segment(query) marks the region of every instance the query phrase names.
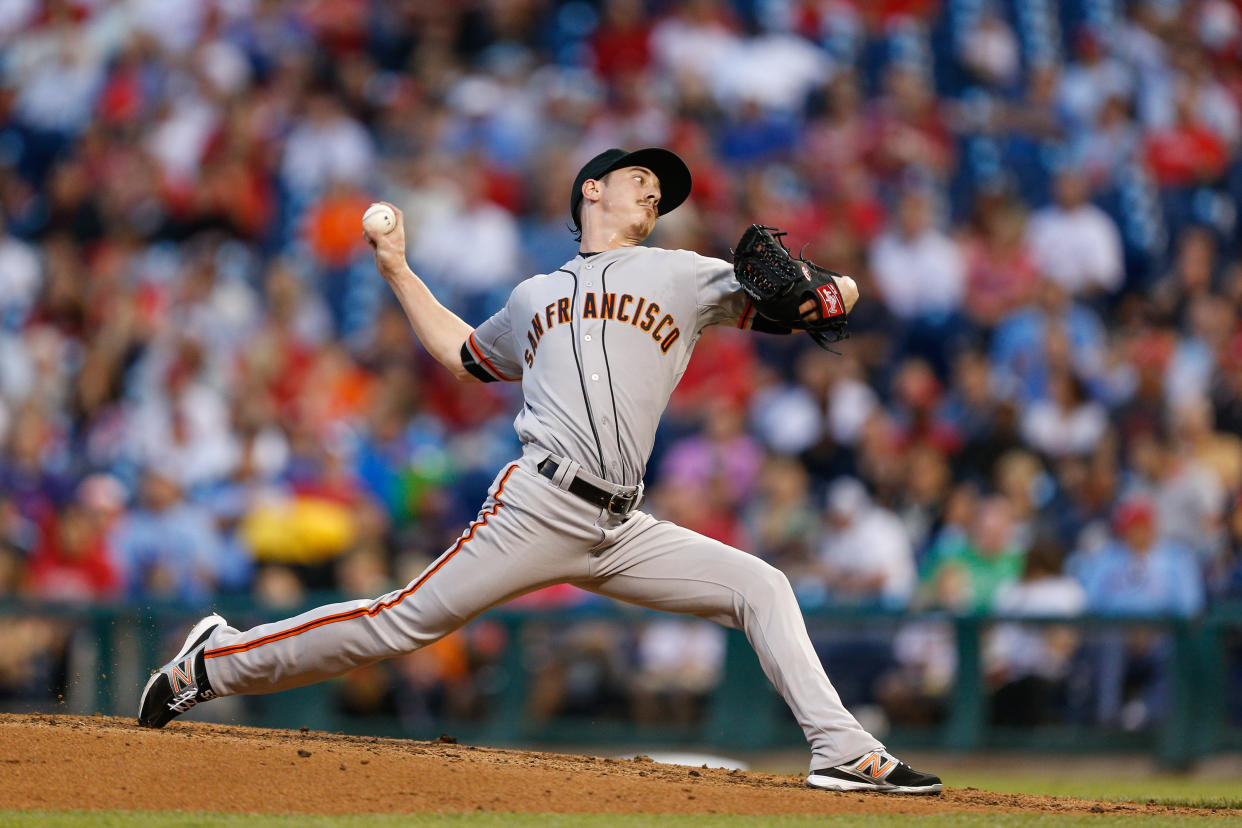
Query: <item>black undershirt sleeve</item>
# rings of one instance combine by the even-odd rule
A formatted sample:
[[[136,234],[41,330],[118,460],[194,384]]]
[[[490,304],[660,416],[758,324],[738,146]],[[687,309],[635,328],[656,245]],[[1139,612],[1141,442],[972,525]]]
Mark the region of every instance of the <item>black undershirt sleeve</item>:
[[[792,333],[793,329],[789,326],[771,320],[756,313],[751,324],[751,330],[759,332],[773,334],[786,335]]]
[[[488,372],[477,362],[466,343],[463,343],[461,350],[461,361],[468,372],[483,382],[496,382],[500,380]]]

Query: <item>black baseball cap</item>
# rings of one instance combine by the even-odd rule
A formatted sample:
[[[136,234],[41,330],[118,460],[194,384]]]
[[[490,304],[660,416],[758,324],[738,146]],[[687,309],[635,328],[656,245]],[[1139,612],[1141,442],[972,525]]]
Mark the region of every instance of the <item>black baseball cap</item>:
[[[579,212],[583,200],[582,187],[586,180],[598,179],[615,170],[633,166],[645,167],[653,172],[660,181],[661,195],[657,210],[657,215],[664,215],[679,206],[690,194],[692,184],[690,172],[684,161],[676,154],[669,150],[661,148],[646,148],[630,152],[617,148],[611,148],[599,154],[586,163],[579,172],[574,183],[570,201],[571,213],[576,226],[581,226]]]

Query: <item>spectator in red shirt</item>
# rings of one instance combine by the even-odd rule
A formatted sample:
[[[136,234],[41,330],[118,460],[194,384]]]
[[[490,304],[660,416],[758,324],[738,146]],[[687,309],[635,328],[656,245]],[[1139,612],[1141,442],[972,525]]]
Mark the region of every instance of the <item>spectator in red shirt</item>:
[[[30,592],[41,599],[83,601],[107,599],[118,593],[121,585],[119,575],[111,558],[105,536],[86,508],[76,503],[68,506],[58,515],[45,521],[34,553],[29,563],[28,573]]]
[[[1025,240],[1026,214],[1006,193],[994,191],[982,193],[977,197],[971,223],[960,239],[966,265],[965,311],[972,320],[987,328],[994,327],[1003,317],[1032,300],[1040,277]]]
[[[940,105],[933,88],[914,66],[895,65],[886,74],[884,95],[877,100],[870,114],[871,147],[870,162],[873,171],[880,177],[895,181],[909,168],[929,172],[936,180],[942,180],[951,170],[954,159],[952,136],[940,110]]]
[[[603,10],[602,19],[590,41],[590,46],[596,72],[611,85],[619,77],[646,69],[650,61],[649,39],[651,28],[646,19],[643,0],[609,0]]]
[[[1161,187],[1186,187],[1215,180],[1222,174],[1229,159],[1227,147],[1218,135],[1195,118],[1193,96],[1189,90],[1182,90],[1176,101],[1176,123],[1169,128],[1153,132],[1146,141],[1145,153],[1147,164]]]

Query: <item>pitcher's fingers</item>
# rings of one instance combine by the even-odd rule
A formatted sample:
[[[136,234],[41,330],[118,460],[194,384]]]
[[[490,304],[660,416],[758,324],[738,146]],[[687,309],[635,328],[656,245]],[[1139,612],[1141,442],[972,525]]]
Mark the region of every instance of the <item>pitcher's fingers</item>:
[[[859,291],[856,282],[851,277],[843,276],[838,279],[838,287],[841,293],[847,313],[849,313],[859,298]]]

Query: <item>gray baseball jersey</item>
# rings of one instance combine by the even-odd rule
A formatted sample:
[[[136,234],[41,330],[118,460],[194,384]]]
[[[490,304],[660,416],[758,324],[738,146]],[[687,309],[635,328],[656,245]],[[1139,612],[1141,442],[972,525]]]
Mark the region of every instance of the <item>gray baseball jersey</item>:
[[[512,293],[505,307],[475,330],[466,344],[475,364],[484,368],[483,379],[521,379],[525,404],[514,424],[523,443],[538,445],[582,463],[593,474],[624,486],[641,483],[660,418],[705,326],[728,321],[744,325],[749,304],[739,288],[729,263],[684,250],[632,247],[576,258],[557,271],[525,280]]]
[[[637,510],[619,514],[570,492],[577,479],[621,493],[638,492],[661,415],[705,326],[715,324],[751,325],[753,312],[727,263],[690,252],[635,247],[576,257],[557,272],[528,279],[514,290],[504,308],[474,331],[463,346],[463,363],[480,379],[521,381],[525,403],[514,424],[525,446],[522,456],[499,473],[478,516],[453,545],[411,584],[379,598],[334,604],[244,632],[223,626],[211,635],[205,654],[209,683],[217,695],[272,692],[326,679],[358,666],[411,651],[443,637],[490,607],[549,584],[566,583],[646,607],[696,615],[746,632],[768,677],[788,702],[812,746],[812,767],[832,767],[882,746],[843,708],[814,651],[786,576],[754,556]],[[540,474],[551,457],[559,472]]]

